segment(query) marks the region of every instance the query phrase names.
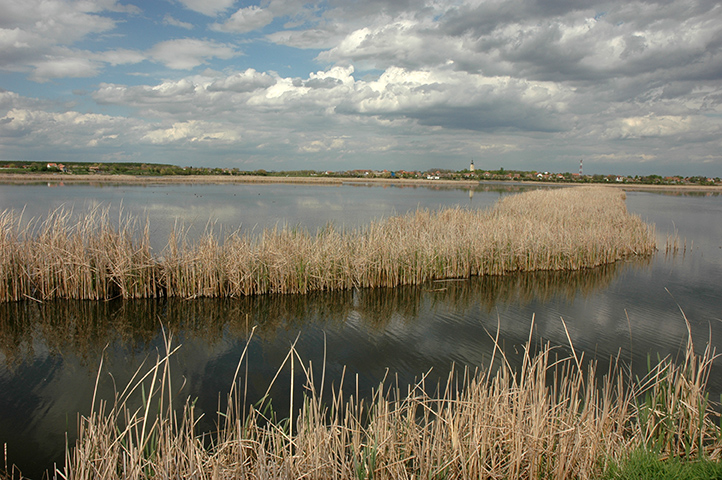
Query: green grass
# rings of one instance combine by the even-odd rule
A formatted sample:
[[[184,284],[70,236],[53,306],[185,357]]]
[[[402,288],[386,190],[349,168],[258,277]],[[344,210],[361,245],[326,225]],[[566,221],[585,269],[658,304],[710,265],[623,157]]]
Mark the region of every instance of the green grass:
[[[644,449],[637,449],[619,463],[615,462],[608,466],[603,476],[603,480],[703,480],[722,479],[722,462],[706,459],[688,461],[675,457],[663,459],[657,453]]]

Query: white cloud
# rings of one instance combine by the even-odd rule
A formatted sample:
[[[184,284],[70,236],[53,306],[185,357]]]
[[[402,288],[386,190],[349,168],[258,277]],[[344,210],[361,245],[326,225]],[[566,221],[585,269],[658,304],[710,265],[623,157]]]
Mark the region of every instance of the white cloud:
[[[35,148],[39,145],[46,147],[63,147],[72,149],[81,148],[85,146],[97,146],[101,143],[116,140],[122,135],[127,140],[127,136],[137,125],[136,121],[98,114],[84,114],[73,111],[57,113],[34,109],[22,108],[11,108],[0,120],[0,137],[4,137],[6,146],[14,145],[28,148]]]
[[[240,54],[232,45],[218,43],[214,41],[189,38],[160,42],[150,49],[149,54],[155,60],[173,69],[190,69],[203,64],[212,58],[229,59]]]
[[[710,135],[719,135],[722,131],[722,121],[701,116],[657,115],[648,115],[623,118],[609,122],[605,134],[606,138],[623,139],[657,138],[674,137],[698,137]]]
[[[276,83],[277,79],[266,73],[262,73],[258,72],[253,69],[249,69],[244,72],[239,73],[215,80],[208,85],[207,89],[212,92],[221,91],[231,91],[239,93],[250,92],[259,89],[270,87]]]
[[[42,82],[57,78],[73,78],[95,76],[103,66],[100,62],[104,61],[97,53],[73,49],[69,46],[93,34],[104,34],[116,28],[116,21],[103,13],[112,12],[137,13],[137,7],[120,5],[110,0],[100,0],[95,2],[83,1],[28,0],[21,2],[4,2],[0,7],[0,69],[8,71],[31,72],[31,79]],[[131,54],[128,50],[124,51],[120,49],[108,54],[111,63],[129,63]],[[120,56],[126,57],[121,61]]]
[[[364,27],[350,33],[333,48],[318,55],[318,60],[327,62],[344,61],[351,59],[355,63],[362,63],[374,68],[385,68],[391,65],[406,65],[411,58],[410,55],[428,55],[429,51],[423,36],[417,34],[416,29],[418,22],[407,20],[382,25],[374,28]],[[406,61],[397,61],[402,59]]]
[[[188,9],[210,16],[214,16],[232,7],[236,0],[177,0]]]
[[[274,18],[274,14],[270,10],[254,6],[238,9],[229,19],[222,23],[213,24],[211,28],[219,31],[237,33],[244,33],[259,29],[264,27],[272,22]]]
[[[98,63],[88,59],[76,57],[60,57],[56,58],[50,57],[34,63],[34,70],[31,75],[32,79],[39,82],[43,82],[58,78],[68,78],[91,77],[96,76],[100,68]]]
[[[506,77],[487,77],[459,72],[438,70],[414,71],[394,67],[387,70],[376,81],[368,82],[339,106],[339,111],[354,112],[362,114],[413,118],[425,125],[440,126],[449,129],[489,130],[512,128],[533,131],[553,131],[562,128],[563,116],[573,93],[549,82],[532,82]]]
[[[118,5],[113,1],[89,2],[83,1],[37,0],[28,0],[21,2],[3,2],[0,18],[0,28],[12,27],[24,32],[36,42],[42,45],[63,44],[68,44],[78,40],[91,33],[105,32],[115,27],[115,22],[108,17],[97,15],[103,11],[119,9]]]
[[[300,152],[307,153],[316,153],[324,151],[341,151],[346,145],[346,138],[327,138],[329,139],[307,141],[301,144],[298,149]]]
[[[179,142],[202,143],[232,143],[240,140],[240,135],[234,130],[222,125],[216,123],[192,120],[194,121],[180,122],[174,123],[171,127],[152,130],[145,135],[142,140],[155,144],[166,144]]]

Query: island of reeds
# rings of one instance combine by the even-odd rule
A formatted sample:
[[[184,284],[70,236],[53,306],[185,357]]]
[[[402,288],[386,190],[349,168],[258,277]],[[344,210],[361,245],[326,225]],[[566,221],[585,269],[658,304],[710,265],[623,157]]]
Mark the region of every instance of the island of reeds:
[[[129,217],[113,225],[106,210],[95,210],[79,218],[64,210],[51,212],[45,220],[22,223],[22,216],[7,210],[0,215],[0,301],[68,299],[236,297],[270,293],[299,293],[420,284],[432,280],[543,270],[576,270],[611,263],[631,255],[648,255],[656,249],[653,228],[626,211],[624,192],[600,187],[582,187],[527,192],[501,199],[492,209],[478,210],[457,207],[433,211],[425,210],[375,221],[369,225],[349,231],[329,225],[313,233],[299,227],[276,227],[251,237],[238,231],[221,238],[210,232],[191,242],[180,228],[171,233],[160,255],[152,254],[148,224]]]

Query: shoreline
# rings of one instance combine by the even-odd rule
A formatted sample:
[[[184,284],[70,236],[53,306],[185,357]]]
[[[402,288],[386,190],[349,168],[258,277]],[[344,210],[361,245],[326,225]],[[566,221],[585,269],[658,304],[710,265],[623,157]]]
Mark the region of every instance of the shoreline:
[[[480,181],[458,180],[439,180],[391,178],[318,177],[294,177],[247,175],[203,175],[183,176],[179,175],[165,176],[106,175],[42,174],[4,174],[0,173],[0,184],[22,184],[42,182],[63,183],[114,184],[222,184],[245,183],[315,184],[324,185],[361,184],[368,184],[372,183],[386,185],[394,184],[405,185],[447,185],[474,186],[478,185]]]
[[[542,186],[546,187],[553,186],[561,187],[580,186],[604,186],[616,188],[628,191],[712,192],[722,194],[722,185],[660,185],[638,184],[596,183],[568,183],[525,181],[454,180],[442,179],[437,180],[401,178],[364,178],[342,177],[290,177],[249,175],[229,176],[231,175],[156,176],[116,175],[84,175],[44,173],[20,174],[0,173],[0,184],[25,184],[41,182],[58,183],[117,185],[210,184],[240,184],[244,183],[259,184],[309,184],[339,186],[345,184],[366,184],[420,186],[432,186],[436,185],[470,187],[479,185]]]

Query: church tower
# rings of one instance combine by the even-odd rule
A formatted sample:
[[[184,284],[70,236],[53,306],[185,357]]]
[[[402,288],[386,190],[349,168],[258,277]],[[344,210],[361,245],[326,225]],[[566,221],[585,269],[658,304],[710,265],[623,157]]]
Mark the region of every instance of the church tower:
[[[475,161],[471,160],[470,166],[469,168],[470,172],[474,172],[475,170],[474,162]]]

